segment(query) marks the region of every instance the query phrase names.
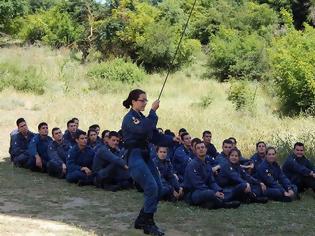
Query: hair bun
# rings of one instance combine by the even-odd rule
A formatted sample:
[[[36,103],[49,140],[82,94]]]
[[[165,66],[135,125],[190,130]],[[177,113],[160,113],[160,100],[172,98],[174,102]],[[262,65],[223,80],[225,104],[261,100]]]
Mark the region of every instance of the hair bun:
[[[130,104],[128,100],[124,100],[123,102],[123,106],[128,109],[130,108]]]

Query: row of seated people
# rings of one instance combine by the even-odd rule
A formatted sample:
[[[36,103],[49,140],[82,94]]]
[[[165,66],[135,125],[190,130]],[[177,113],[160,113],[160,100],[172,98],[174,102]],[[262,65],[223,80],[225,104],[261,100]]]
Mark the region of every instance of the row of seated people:
[[[308,188],[315,190],[315,170],[313,165],[304,155],[304,146],[301,142],[294,145],[293,153],[287,158],[282,170],[277,162],[276,149],[271,147],[267,148],[265,142],[258,142],[256,146],[257,152],[248,160],[244,158],[236,146],[236,140],[232,138],[224,140],[222,146],[222,152],[218,153],[211,141],[211,132],[206,130],[203,134],[203,141],[197,138],[192,139],[186,130],[181,129],[179,133],[182,142],[170,147],[150,147],[150,155],[156,164],[161,176],[161,188],[160,198],[166,200],[176,200],[185,199],[189,204],[202,206],[208,208],[232,207],[239,206],[238,202],[265,202],[269,199],[281,201],[291,201],[298,198],[298,193]],[[68,121],[64,136],[60,128],[52,128],[52,139],[48,134],[48,126],[44,121],[38,125],[38,135],[30,132],[24,119],[20,117],[17,121],[17,132],[11,135],[11,143],[9,151],[11,155],[11,159],[15,166],[27,168],[34,171],[46,172],[52,176],[63,178],[72,183],[77,183],[82,186],[92,184],[102,188],[114,191],[133,187],[133,183],[128,172],[128,167],[124,158],[126,151],[123,147],[122,138],[119,132],[111,131],[103,131],[101,139],[98,135],[100,130],[98,125],[92,125],[87,134],[79,129],[75,119]],[[174,135],[171,131],[165,130],[166,135]]]

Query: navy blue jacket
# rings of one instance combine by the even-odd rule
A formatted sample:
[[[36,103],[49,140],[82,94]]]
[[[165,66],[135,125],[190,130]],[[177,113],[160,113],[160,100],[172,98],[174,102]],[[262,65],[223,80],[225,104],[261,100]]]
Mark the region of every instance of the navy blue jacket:
[[[103,144],[105,145],[100,146],[97,151],[95,157],[94,156],[93,166],[92,168],[94,172],[96,172],[103,168],[112,163],[123,168],[126,164],[126,162],[123,158],[122,160],[122,153],[120,150],[116,150],[111,148],[107,145]]]
[[[283,171],[287,177],[291,179],[292,177],[297,175],[304,176],[309,176],[312,171],[314,171],[315,173],[315,169],[312,163],[305,157],[298,158],[295,154],[291,154],[286,160],[284,164],[283,165]]]
[[[28,146],[31,141],[35,135],[35,134],[29,131],[27,136],[26,138],[20,133],[18,133],[12,136],[12,146],[10,151],[13,158],[18,156],[22,154],[28,154]]]
[[[92,170],[93,158],[94,160],[95,153],[91,148],[87,146],[82,150],[80,150],[78,145],[75,146],[70,149],[70,150],[66,159],[67,171],[67,173],[70,173],[76,171],[80,171],[82,167],[86,167]]]
[[[228,165],[229,161],[227,156],[222,152],[220,154],[219,153],[215,159],[216,161],[221,167],[225,165]]]
[[[70,147],[72,147],[78,144],[76,142],[74,136],[75,135],[73,135],[67,130],[66,130],[63,136],[63,137],[65,141],[66,142],[67,142]]]
[[[198,190],[204,190],[211,189],[216,192],[220,192],[223,191],[221,187],[217,184],[214,178],[211,167],[205,162],[198,158],[195,158],[188,164],[186,169],[185,172],[183,186],[185,190],[185,192],[192,192]]]
[[[221,169],[216,179],[219,185],[222,187],[234,186],[238,184],[245,183],[254,184],[258,184],[261,182],[249,175],[240,165],[241,164],[233,164],[229,162],[229,163],[223,166],[221,166]]]
[[[255,153],[250,159],[253,163],[254,165],[254,169],[253,169],[251,174],[254,175],[256,175],[257,170],[260,164],[263,162],[264,158],[262,158],[257,154],[259,153]]]
[[[178,193],[180,187],[179,183],[174,174],[175,174],[174,171],[171,161],[167,159],[163,160],[156,158],[154,161],[159,171],[161,176],[162,182],[163,183],[164,181],[171,185]]]
[[[175,150],[173,160],[173,165],[176,172],[179,176],[184,176],[186,167],[189,162],[194,158],[194,155],[191,150],[186,149],[184,146],[185,145],[181,145]]]
[[[59,164],[64,164],[66,163],[66,159],[68,152],[70,149],[70,147],[68,143],[63,140],[62,144],[55,141],[51,142],[48,146],[48,156],[50,160],[51,161],[52,161]]]
[[[32,139],[30,143],[29,142],[28,150],[29,154],[33,157],[37,154],[41,157],[43,161],[47,162],[49,161],[48,150],[48,145],[53,141],[51,137],[47,136],[43,138],[38,134],[36,134]]]
[[[151,109],[148,116],[146,117],[140,112],[136,112],[135,110],[131,109],[125,116],[122,123],[122,127],[123,141],[126,147],[132,147],[140,145],[138,144],[148,143],[150,142],[157,145],[168,146],[173,146],[173,137],[159,133],[156,127],[158,119],[156,112]]]
[[[280,189],[284,192],[285,191],[287,191],[292,188],[292,185],[289,179],[285,176],[277,162],[272,163],[268,163],[265,159],[260,165],[257,170],[257,175],[258,179],[262,181],[267,187],[272,188],[276,188]]]
[[[207,144],[207,155],[211,156],[209,157],[213,157],[215,158],[218,154],[217,150],[213,144],[211,143],[209,144]]]

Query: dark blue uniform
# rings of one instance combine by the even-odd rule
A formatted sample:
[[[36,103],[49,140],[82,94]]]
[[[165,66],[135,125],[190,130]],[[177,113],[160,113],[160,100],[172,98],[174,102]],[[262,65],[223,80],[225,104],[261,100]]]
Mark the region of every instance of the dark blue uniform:
[[[185,198],[186,202],[192,205],[196,205],[203,206],[204,204],[211,203],[213,204],[213,207],[220,207],[223,201],[216,197],[216,192],[223,192],[223,190],[216,182],[213,175],[211,167],[205,162],[198,158],[194,158],[187,166],[185,172],[183,185],[185,193]]]
[[[252,192],[255,197],[259,197],[263,195],[259,180],[256,179],[251,176],[238,164],[233,164],[229,162],[229,163],[221,167],[221,169],[216,179],[218,184],[223,187],[225,196],[229,200],[234,200],[247,201],[250,196],[243,191],[247,188],[247,183],[250,184]]]
[[[312,188],[314,192],[315,190],[315,178],[309,175],[312,171],[315,172],[315,168],[311,162],[305,156],[301,157],[297,157],[295,154],[291,154],[287,159],[284,164],[283,166],[283,170],[284,174],[288,177],[293,184],[297,185],[299,191],[303,191],[307,188]]]
[[[184,145],[180,145],[175,151],[174,153],[173,162],[174,169],[179,178],[179,182],[183,182],[183,178],[185,173],[185,170],[187,165],[194,157],[194,155],[191,150],[185,148]]]
[[[107,145],[103,144],[103,145],[99,147],[94,158],[92,169],[95,174],[97,179],[96,183],[103,184],[114,184],[119,185],[123,188],[124,186],[128,186],[130,182],[130,178],[128,170],[125,169],[126,161],[122,157],[122,153],[120,150],[111,148]]]
[[[27,166],[30,170],[34,171],[46,171],[47,164],[49,160],[48,151],[48,145],[53,141],[51,137],[47,136],[42,137],[40,134],[36,134],[32,139],[28,147],[28,151],[30,155],[30,157],[27,162]],[[38,154],[41,158],[43,167],[42,170],[39,169],[36,165],[36,160],[35,155]]]
[[[214,158],[220,153],[218,153],[216,148],[215,147],[212,143],[210,143],[206,145],[207,149],[207,155],[211,157],[215,157]]]
[[[258,155],[258,153],[255,153],[250,159],[254,165],[254,167],[251,174],[254,176],[256,176],[257,170],[260,164],[263,162],[264,158]]]
[[[149,148],[148,146],[150,142],[157,145],[166,146],[171,146],[173,143],[173,137],[161,134],[160,134],[156,128],[158,118],[154,110],[150,110],[149,115],[146,117],[141,113],[131,109],[125,116],[122,123],[122,127],[123,139],[125,146],[128,151],[128,156],[127,154],[129,171],[131,176],[141,187],[144,191],[144,213],[152,213],[156,212],[161,188],[161,183],[158,171],[153,161],[150,157]]]
[[[48,146],[48,154],[49,160],[47,164],[47,170],[48,174],[52,176],[62,178],[66,176],[63,173],[62,165],[66,163],[66,159],[68,152],[70,148],[69,144],[63,140],[61,143],[59,143],[55,141],[51,142]]]
[[[171,161],[168,159],[162,160],[158,158],[157,157],[154,161],[160,173],[162,186],[161,194],[160,198],[166,200],[171,200],[173,195],[174,190],[179,193],[180,185],[177,179],[174,174],[175,174]]]
[[[215,159],[218,164],[222,167],[222,166],[227,165],[229,164],[229,160],[227,156],[222,152],[220,154],[219,153]]]
[[[71,134],[68,130],[66,130],[63,136],[63,137],[65,141],[66,142],[67,142],[70,147],[70,148],[77,145],[75,138],[75,134]]]
[[[259,179],[260,180],[266,185],[267,189],[265,193],[268,198],[273,200],[280,201],[291,201],[291,199],[285,196],[284,197],[284,192],[290,190],[292,190],[296,195],[297,191],[297,187],[295,185],[291,184],[290,180],[285,176],[277,162],[272,163],[268,163],[265,159],[260,165],[257,170],[257,175]]]
[[[92,184],[93,182],[94,175],[93,174],[88,176],[85,172],[80,170],[82,167],[86,167],[90,169],[92,172],[92,166],[95,153],[91,148],[87,146],[82,150],[80,150],[78,145],[76,145],[71,148],[66,159],[66,163],[67,169],[66,179],[67,181],[72,183],[76,183],[79,181],[83,181],[87,184]]]
[[[16,134],[11,137],[12,141],[12,146],[10,150],[11,158],[16,166],[21,167],[27,167],[26,164],[28,160],[30,157],[30,155],[28,151],[28,146],[31,141],[35,135],[35,134],[29,131],[26,137],[19,133]]]
[[[97,139],[96,142],[93,143],[89,142],[88,141],[88,146],[91,147],[96,153],[96,151],[99,147],[100,144],[104,144],[103,143],[101,140]]]

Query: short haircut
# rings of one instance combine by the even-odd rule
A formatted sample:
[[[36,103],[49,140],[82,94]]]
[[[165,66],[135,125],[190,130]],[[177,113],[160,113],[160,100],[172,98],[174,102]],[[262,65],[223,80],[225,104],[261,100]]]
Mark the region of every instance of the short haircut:
[[[191,141],[192,146],[194,146],[194,144],[200,143],[202,140],[198,138],[193,138]]]
[[[17,119],[16,124],[18,127],[20,123],[25,122],[26,122],[24,118],[20,118],[18,119]]]
[[[197,144],[202,144],[206,145],[203,141],[199,139],[200,140],[196,140],[195,146],[199,145]]]
[[[89,129],[87,134],[88,136],[92,133],[91,132],[97,133],[95,129]]]
[[[231,137],[227,139],[232,140],[233,140],[236,146],[237,142],[236,138],[232,137]]]
[[[188,132],[184,132],[180,135],[182,141],[184,137],[190,134]]]
[[[170,129],[166,129],[164,133],[165,135],[169,135],[170,136],[175,137],[175,135]]]
[[[266,147],[266,143],[264,141],[260,141],[256,143],[256,150],[260,144],[264,144]]]
[[[41,122],[40,124],[39,122],[38,129],[39,131],[43,126],[47,126],[49,125],[45,122]]]
[[[233,145],[233,142],[229,139],[225,139],[222,144],[222,145],[226,144],[230,144]]]
[[[295,150],[296,146],[300,146],[304,148],[304,144],[301,142],[297,142],[294,144],[294,148]]]
[[[115,137],[119,138],[120,136],[118,132],[114,131],[110,131],[108,135],[108,138]]]
[[[54,135],[54,132],[58,130],[60,130],[60,128],[56,127],[55,126],[52,130],[52,135]]]
[[[111,132],[109,131],[111,130],[104,130],[101,134],[102,139],[104,139],[106,134],[107,133]]]
[[[180,128],[178,132],[179,134],[184,132],[187,133],[187,130],[184,128]]]
[[[166,148],[166,149],[168,153],[168,147],[164,146],[157,146],[156,148],[156,152],[158,152],[160,148]]]
[[[77,130],[77,132],[75,134],[75,139],[80,139],[78,138],[82,135],[86,135],[86,132],[81,130]]]
[[[90,126],[89,129],[93,129],[96,130],[97,128],[101,128],[100,127],[98,124],[94,124]]]
[[[67,126],[68,128],[70,124],[75,123],[73,119],[72,119],[67,122]]]
[[[79,119],[75,117],[70,120],[76,121],[75,120],[79,121]]]
[[[203,137],[207,134],[211,134],[209,135],[213,134],[210,132],[212,131],[206,130],[202,133],[202,137]]]
[[[266,150],[266,154],[267,153],[269,152],[267,151],[274,150],[276,154],[277,152],[276,148],[272,147],[268,147]]]

